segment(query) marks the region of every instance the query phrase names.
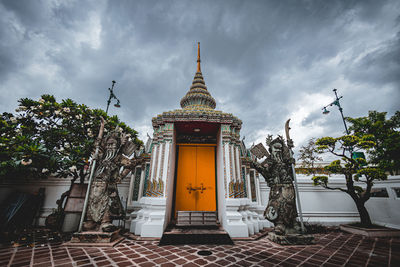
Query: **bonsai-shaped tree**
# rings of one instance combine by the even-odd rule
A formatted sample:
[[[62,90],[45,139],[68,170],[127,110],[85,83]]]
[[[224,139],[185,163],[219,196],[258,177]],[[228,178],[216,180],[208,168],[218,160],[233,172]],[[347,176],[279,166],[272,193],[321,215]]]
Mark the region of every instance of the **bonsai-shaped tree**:
[[[400,111],[397,111],[390,119],[386,119],[386,112],[370,111],[367,117],[353,118],[346,118],[352,124],[350,129],[356,136],[360,137],[368,134],[373,136],[372,139],[375,143],[375,146],[369,150],[369,156],[371,164],[377,165],[389,172],[392,175],[399,174],[400,168]]]
[[[44,95],[37,101],[27,98],[20,99],[17,114],[3,113],[0,117],[0,179],[11,178],[44,178],[51,175],[57,177],[71,177],[71,183],[78,179],[82,183],[89,172],[88,162],[93,152],[95,140],[98,134],[100,123],[100,117],[104,118],[106,122],[104,131],[108,132],[119,126],[119,130],[127,134],[129,138],[138,144],[142,143],[137,137],[137,132],[121,122],[116,116],[110,117],[103,111],[99,109],[91,109],[85,105],[76,103],[70,99],[63,100],[59,104],[52,95]]]
[[[306,174],[309,174],[316,175],[315,162],[323,160],[321,156],[320,158],[315,142],[315,138],[311,138],[308,142],[307,145],[302,146],[299,151],[300,155],[298,159],[298,160],[302,162],[302,167],[306,169]]]
[[[319,185],[327,189],[335,190],[339,190],[348,194],[355,202],[360,217],[361,225],[368,228],[372,223],[368,212],[364,205],[371,195],[371,190],[375,180],[386,180],[387,176],[386,171],[393,171],[398,170],[399,163],[397,158],[391,158],[391,149],[387,150],[388,147],[399,147],[398,141],[394,144],[399,137],[398,125],[393,122],[399,122],[400,113],[398,112],[387,122],[383,113],[379,113],[372,111],[368,117],[356,118],[357,119],[346,118],[352,124],[350,128],[352,135],[345,135],[337,138],[329,137],[325,137],[318,139],[316,143],[318,151],[321,153],[327,152],[341,159],[333,161],[325,169],[331,173],[336,174],[344,174],[347,188],[333,187],[329,186],[329,181],[327,176],[313,176],[314,185]],[[376,135],[373,131],[378,129],[380,125],[389,125],[387,124],[395,125],[387,128],[383,133]],[[365,159],[361,157],[353,157],[355,151],[365,151],[370,156]],[[376,122],[375,118],[380,118]]]

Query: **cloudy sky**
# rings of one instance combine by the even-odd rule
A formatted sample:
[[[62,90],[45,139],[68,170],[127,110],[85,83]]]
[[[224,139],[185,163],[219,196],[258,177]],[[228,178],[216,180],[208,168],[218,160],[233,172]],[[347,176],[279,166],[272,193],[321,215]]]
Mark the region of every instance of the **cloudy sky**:
[[[17,106],[17,100],[23,97],[38,99],[43,94],[53,94],[58,100],[69,98],[94,108],[105,108],[111,81],[116,80],[115,93],[121,101],[121,109],[111,107],[109,113],[118,115],[121,119],[140,132],[140,137],[144,140],[147,133],[152,134],[151,117],[166,111],[180,108],[179,103],[191,85],[196,69],[196,43],[201,42],[202,69],[208,89],[217,102],[217,109],[236,115],[243,121],[241,134],[247,145],[264,141],[267,134],[283,133],[284,124],[288,117],[292,119],[292,134],[297,148],[313,137],[341,135],[344,131],[339,111],[333,106],[329,115],[322,115],[322,107],[334,101],[333,87],[338,89],[345,116],[355,117],[366,116],[369,110],[387,111],[389,115],[400,109],[400,1],[277,1],[148,1],[29,1],[1,0],[0,5],[0,112],[13,112]]]

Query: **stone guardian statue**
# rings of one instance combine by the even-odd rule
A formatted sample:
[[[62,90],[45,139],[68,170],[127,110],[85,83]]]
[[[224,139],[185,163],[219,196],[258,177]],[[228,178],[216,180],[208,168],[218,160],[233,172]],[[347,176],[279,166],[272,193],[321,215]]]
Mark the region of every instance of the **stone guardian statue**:
[[[124,210],[118,192],[117,185],[139,163],[139,159],[131,158],[137,147],[130,139],[127,135],[122,133],[121,128],[117,128],[100,141],[99,148],[98,164],[95,170],[93,183],[91,187],[86,218],[82,228],[86,231],[92,231],[113,232],[117,228],[111,223],[115,219],[120,219],[124,217]]]
[[[282,136],[278,135],[274,140],[271,134],[266,139],[266,143],[269,148],[267,153],[266,149],[260,149],[262,145],[261,143],[256,146],[251,150],[258,158],[267,157],[261,164],[254,159],[251,164],[259,173],[263,175],[267,183],[270,188],[269,199],[264,215],[266,218],[274,224],[274,231],[268,234],[268,238],[273,241],[282,244],[309,244],[312,240],[312,236],[302,235],[301,227],[297,220],[296,198],[296,194],[293,182],[294,179],[292,169],[292,165],[295,161],[290,150],[293,146],[293,142],[289,138],[286,143]],[[264,150],[266,152],[259,153]]]

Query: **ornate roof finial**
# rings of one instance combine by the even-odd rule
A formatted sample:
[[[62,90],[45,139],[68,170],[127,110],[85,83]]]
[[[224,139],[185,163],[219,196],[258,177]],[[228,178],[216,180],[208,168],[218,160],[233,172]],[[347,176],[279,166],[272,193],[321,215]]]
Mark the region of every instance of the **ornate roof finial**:
[[[201,72],[200,61],[201,63],[200,56],[200,42],[198,42],[198,50],[197,65],[197,72]]]
[[[182,108],[187,109],[215,109],[216,105],[215,99],[213,98],[207,90],[201,71],[200,62],[200,42],[198,42],[197,70],[193,81],[189,91],[186,95],[182,98],[180,103]]]

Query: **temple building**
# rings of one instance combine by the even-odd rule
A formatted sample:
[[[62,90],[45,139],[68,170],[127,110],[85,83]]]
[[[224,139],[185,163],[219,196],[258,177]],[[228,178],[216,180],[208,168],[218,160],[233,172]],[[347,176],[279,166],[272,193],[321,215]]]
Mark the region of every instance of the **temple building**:
[[[255,170],[250,168],[250,160],[251,155],[240,139],[240,133],[242,121],[238,118],[231,114],[216,110],[216,102],[208,90],[203,77],[200,62],[200,44],[198,44],[197,69],[190,89],[182,98],[180,102],[181,109],[165,112],[153,118],[152,123],[154,131],[153,138],[149,138],[142,155],[147,160],[144,164],[136,169],[129,196],[133,195],[134,210],[131,214],[130,232],[143,237],[161,237],[167,225],[179,223],[179,214],[186,214],[190,220],[181,219],[187,224],[213,224],[220,225],[232,237],[247,237],[270,225],[263,215],[267,200],[260,197],[267,196],[267,187],[263,178]]]
[[[136,154],[144,160],[132,173],[118,184],[118,191],[126,212],[125,220],[113,221],[117,225],[129,229],[133,234],[145,237],[162,237],[169,225],[202,227],[212,225],[224,230],[232,237],[248,237],[267,227],[273,226],[263,215],[268,201],[270,190],[262,175],[250,166],[250,161],[256,160],[239,136],[243,121],[229,113],[216,110],[216,103],[204,80],[200,63],[200,47],[198,47],[197,68],[192,84],[186,94],[183,87],[180,103],[181,108],[171,111],[163,112],[152,119],[154,132],[152,137],[148,136],[147,144]],[[64,219],[60,227],[63,232],[73,232],[77,231],[85,196],[84,190],[69,194],[68,200],[59,202],[67,192],[75,187],[86,188],[78,183],[71,185],[70,180],[51,176],[46,179],[17,179],[13,177],[0,181],[0,203],[17,192],[32,194],[45,191],[42,207],[36,215],[34,226],[44,226],[46,218],[56,210],[63,210]],[[338,190],[330,190],[314,185],[308,170],[301,167],[301,162],[296,162],[297,180],[304,222],[310,224],[335,225],[359,222],[359,216],[356,206],[350,196]],[[387,181],[375,181],[371,196],[366,205],[374,224],[400,229],[400,175],[389,176]],[[330,174],[330,183],[338,188],[344,188],[346,181],[344,175]],[[315,166],[322,170],[330,162],[321,162]],[[361,181],[357,186],[365,186]]]

